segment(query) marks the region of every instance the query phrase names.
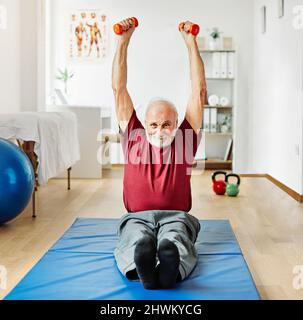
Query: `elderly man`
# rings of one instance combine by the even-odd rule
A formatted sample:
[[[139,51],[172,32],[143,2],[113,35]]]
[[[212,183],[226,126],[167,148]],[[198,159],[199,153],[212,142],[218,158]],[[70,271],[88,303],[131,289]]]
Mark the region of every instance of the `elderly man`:
[[[192,209],[190,180],[192,164],[201,138],[201,131],[202,117],[206,91],[204,68],[195,37],[188,31],[192,23],[188,21],[180,24],[180,31],[185,41],[190,61],[190,70],[192,89],[184,119],[178,127],[178,111],[171,102],[161,98],[152,100],[147,107],[145,115],[145,126],[139,121],[127,88],[127,52],[129,43],[135,28],[131,19],[120,21],[124,31],[119,38],[113,65],[112,84],[116,105],[116,111],[121,139],[125,160],[123,188],[123,200],[127,213],[121,218],[117,232],[119,240],[114,252],[117,265],[122,274],[129,280],[140,280],[146,289],[165,288],[173,288],[176,283],[186,278],[195,267],[197,260],[197,254],[195,248],[195,242],[200,229],[200,224],[197,218],[188,213]]]

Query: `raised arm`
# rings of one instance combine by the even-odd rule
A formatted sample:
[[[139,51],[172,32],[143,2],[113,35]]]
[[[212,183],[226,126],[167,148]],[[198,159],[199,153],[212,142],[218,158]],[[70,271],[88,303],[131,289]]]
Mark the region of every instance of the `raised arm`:
[[[201,58],[195,36],[188,32],[189,28],[192,23],[188,21],[181,24],[180,31],[185,41],[188,51],[190,63],[191,90],[191,94],[188,103],[185,115],[186,119],[197,133],[202,126],[202,120],[204,107],[204,103],[206,94],[206,85],[204,65],[202,58]]]
[[[116,112],[119,125],[123,132],[127,127],[128,122],[133,112],[134,108],[133,103],[131,99],[127,90],[127,52],[130,39],[135,28],[132,19],[127,19],[120,22],[124,30],[128,30],[124,32],[118,38],[118,42],[116,51],[113,63],[112,72],[112,87],[115,98]]]

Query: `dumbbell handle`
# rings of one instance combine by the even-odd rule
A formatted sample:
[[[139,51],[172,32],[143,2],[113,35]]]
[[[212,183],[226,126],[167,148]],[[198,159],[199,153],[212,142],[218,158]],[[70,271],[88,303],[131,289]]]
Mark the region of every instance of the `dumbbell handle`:
[[[113,28],[114,32],[118,35],[121,35],[123,32],[124,31],[122,25],[118,23],[114,25]],[[137,18],[133,17],[131,18],[130,18],[134,23],[135,27],[139,26],[138,25],[138,21]]]
[[[189,27],[189,29],[185,28],[184,27],[185,31],[186,31],[190,33],[195,36],[198,35],[198,34],[200,30],[200,28],[198,24],[191,24]],[[182,23],[180,23],[179,25],[179,29],[181,32],[181,27]],[[186,27],[186,24],[183,26]]]

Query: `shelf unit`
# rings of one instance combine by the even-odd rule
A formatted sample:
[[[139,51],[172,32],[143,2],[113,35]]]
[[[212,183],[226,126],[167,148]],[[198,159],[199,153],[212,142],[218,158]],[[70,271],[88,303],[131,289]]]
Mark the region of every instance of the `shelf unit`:
[[[212,109],[216,109],[217,120],[216,121],[216,132],[203,131],[205,144],[202,145],[203,151],[203,157],[197,152],[195,160],[198,161],[205,161],[205,169],[219,170],[221,169],[232,170],[233,164],[233,158],[234,130],[233,126],[234,112],[234,106],[236,103],[235,87],[236,89],[236,76],[235,78],[236,70],[236,50],[223,50],[199,50],[204,62],[205,67],[208,71],[211,70],[206,76],[207,90],[208,90],[207,95],[215,94],[220,97],[225,95],[229,100],[231,105],[225,106],[218,105],[216,106],[210,106],[209,104],[205,104],[204,109],[208,109],[210,113]],[[213,72],[212,68],[213,56],[214,53],[227,53],[225,54],[233,53],[233,77],[219,77],[208,74]],[[220,132],[220,123],[223,117],[228,114],[231,116],[231,129],[227,132]],[[224,160],[226,154],[230,155],[228,159]],[[201,128],[205,130],[204,125],[204,120]],[[231,149],[228,153],[227,148],[229,145]],[[230,139],[232,139],[232,144],[230,145]]]
[[[221,49],[217,50],[209,50],[205,49],[207,50],[199,50],[200,53],[206,53],[221,52],[234,52],[234,53],[237,51],[233,50],[226,50],[222,49],[221,51]]]
[[[229,81],[233,81],[236,79],[232,78],[224,78],[210,77],[206,77],[206,80],[222,80]]]
[[[218,108],[223,109],[227,108],[225,109],[233,108],[233,106],[232,105],[226,106],[218,105],[216,106],[204,105],[205,108]]]

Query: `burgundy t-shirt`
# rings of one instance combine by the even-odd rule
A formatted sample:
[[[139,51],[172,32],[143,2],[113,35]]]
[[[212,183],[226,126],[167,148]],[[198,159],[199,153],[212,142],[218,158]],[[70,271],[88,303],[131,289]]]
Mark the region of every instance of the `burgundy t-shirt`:
[[[134,212],[148,210],[179,210],[189,212],[192,206],[191,189],[190,181],[192,166],[196,152],[202,136],[202,131],[197,135],[185,117],[178,129],[175,137],[171,145],[161,148],[150,144],[146,137],[145,129],[136,114],[134,110],[128,123],[127,129],[123,132],[119,126],[119,130],[125,162],[124,169],[123,194],[123,199],[125,207],[128,212]]]

